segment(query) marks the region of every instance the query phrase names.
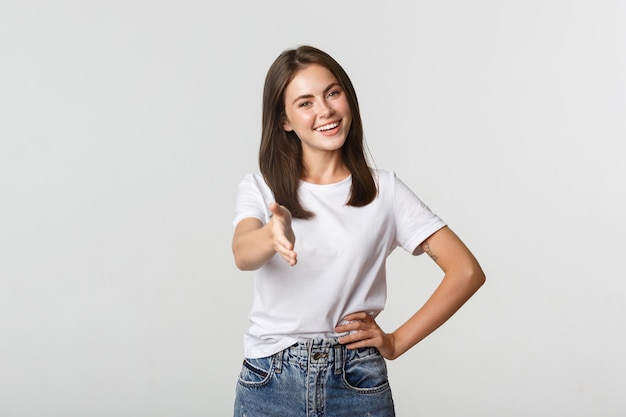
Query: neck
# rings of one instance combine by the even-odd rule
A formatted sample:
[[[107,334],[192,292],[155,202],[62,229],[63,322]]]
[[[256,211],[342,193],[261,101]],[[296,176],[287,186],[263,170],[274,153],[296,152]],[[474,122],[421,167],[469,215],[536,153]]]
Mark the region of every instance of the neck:
[[[335,153],[329,158],[318,158],[312,161],[310,158],[304,160],[304,171],[302,176],[302,180],[311,183],[323,185],[336,183],[346,178],[350,175],[350,172],[343,160],[340,153]]]

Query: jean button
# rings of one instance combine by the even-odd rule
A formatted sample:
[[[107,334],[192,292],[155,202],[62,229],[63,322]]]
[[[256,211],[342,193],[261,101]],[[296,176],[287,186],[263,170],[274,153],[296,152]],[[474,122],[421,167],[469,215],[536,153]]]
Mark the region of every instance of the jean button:
[[[315,352],[313,355],[313,359],[316,360],[317,360],[321,357],[321,353],[319,352]]]

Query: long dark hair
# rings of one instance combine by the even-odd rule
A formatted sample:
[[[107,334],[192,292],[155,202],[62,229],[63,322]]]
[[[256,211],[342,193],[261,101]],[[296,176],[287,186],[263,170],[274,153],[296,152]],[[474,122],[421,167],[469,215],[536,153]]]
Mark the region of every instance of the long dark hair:
[[[355,90],[346,72],[329,54],[310,46],[301,46],[295,49],[289,49],[280,54],[270,67],[266,76],[263,95],[262,126],[262,135],[259,156],[260,170],[266,182],[272,191],[277,202],[288,208],[294,218],[308,219],[314,216],[312,212],[303,207],[298,198],[298,188],[303,172],[302,149],[301,142],[293,131],[288,132],[283,129],[285,114],[284,94],[287,87],[294,77],[297,71],[311,64],[317,64],[326,68],[333,74],[344,91],[352,114],[352,123],[342,150],[343,160],[352,175],[352,182],[350,196],[346,204],[350,206],[360,207],[368,204],[376,197],[377,188],[366,158],[363,141],[363,127]]]

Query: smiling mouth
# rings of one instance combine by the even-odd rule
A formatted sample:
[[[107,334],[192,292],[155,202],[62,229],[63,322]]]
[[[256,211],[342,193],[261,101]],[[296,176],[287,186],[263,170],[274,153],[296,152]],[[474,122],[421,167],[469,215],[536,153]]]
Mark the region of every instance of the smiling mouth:
[[[319,127],[314,129],[314,130],[318,132],[322,132],[326,131],[331,130],[339,126],[339,122],[333,122]]]

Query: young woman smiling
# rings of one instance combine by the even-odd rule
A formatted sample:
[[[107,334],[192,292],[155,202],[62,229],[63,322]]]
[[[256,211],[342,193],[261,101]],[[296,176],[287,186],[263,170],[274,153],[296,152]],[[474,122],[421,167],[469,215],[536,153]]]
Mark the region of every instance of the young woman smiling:
[[[286,416],[387,417],[395,415],[385,360],[397,358],[449,319],[485,281],[485,276],[474,256],[452,230],[419,199],[393,172],[369,168],[364,150],[362,124],[356,94],[348,76],[340,65],[326,53],[309,45],[282,52],[267,72],[263,97],[263,119],[259,163],[261,172],[247,175],[240,183],[236,206],[232,247],[237,268],[256,271],[254,300],[250,315],[251,325],[244,337],[244,360],[237,386],[234,415],[252,417]],[[442,282],[424,305],[394,332],[387,333],[378,326],[375,318],[384,309],[386,298],[386,257],[398,246],[416,255],[426,252],[443,271]]]

